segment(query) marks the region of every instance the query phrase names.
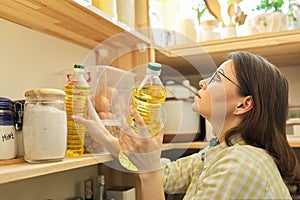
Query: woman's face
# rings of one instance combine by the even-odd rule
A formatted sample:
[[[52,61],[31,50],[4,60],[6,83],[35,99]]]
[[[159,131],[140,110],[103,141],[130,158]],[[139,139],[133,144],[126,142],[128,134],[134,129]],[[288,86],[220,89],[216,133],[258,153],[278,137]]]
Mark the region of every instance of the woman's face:
[[[228,60],[219,66],[217,70],[211,78],[206,79],[199,82],[200,90],[198,91],[199,97],[197,96],[195,97],[194,102],[192,106],[193,111],[197,112],[211,122],[217,122],[222,124],[233,114],[234,110],[237,105],[238,93],[238,85],[232,60]]]

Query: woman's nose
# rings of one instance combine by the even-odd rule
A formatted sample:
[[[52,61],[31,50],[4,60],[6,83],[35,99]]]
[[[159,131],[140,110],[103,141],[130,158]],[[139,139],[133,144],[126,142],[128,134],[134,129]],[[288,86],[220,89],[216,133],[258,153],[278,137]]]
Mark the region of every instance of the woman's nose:
[[[200,81],[199,80],[199,85],[201,89],[206,89],[207,85],[205,79],[204,79]]]

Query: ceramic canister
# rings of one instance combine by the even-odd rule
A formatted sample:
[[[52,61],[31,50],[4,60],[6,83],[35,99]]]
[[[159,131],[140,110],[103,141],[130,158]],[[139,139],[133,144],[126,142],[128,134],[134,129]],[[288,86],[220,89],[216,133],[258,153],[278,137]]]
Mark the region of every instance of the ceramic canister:
[[[0,160],[12,159],[16,157],[17,151],[15,132],[13,118],[13,101],[7,98],[0,97]]]

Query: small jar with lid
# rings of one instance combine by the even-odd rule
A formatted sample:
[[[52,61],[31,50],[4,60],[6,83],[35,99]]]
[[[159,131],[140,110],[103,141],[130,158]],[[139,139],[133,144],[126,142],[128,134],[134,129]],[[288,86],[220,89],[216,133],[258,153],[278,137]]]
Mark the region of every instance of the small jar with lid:
[[[65,92],[61,90],[50,88],[43,88],[39,89],[33,89],[25,92],[26,101],[25,104],[23,120],[23,131],[24,153],[24,157],[27,162],[32,163],[51,162],[63,160],[66,152],[67,134],[67,121],[65,101]]]
[[[15,158],[17,154],[17,147],[15,133],[13,119],[13,101],[7,98],[1,97],[0,98],[0,160],[4,160],[11,159]]]

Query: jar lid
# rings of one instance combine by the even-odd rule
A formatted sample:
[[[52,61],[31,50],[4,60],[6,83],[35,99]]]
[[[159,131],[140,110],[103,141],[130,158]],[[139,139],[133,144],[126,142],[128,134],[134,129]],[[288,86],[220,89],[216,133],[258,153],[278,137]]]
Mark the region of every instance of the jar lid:
[[[13,106],[13,101],[9,99],[4,97],[0,97],[0,110],[12,110]]]
[[[24,95],[25,95],[25,97],[33,95],[58,95],[65,96],[65,92],[62,90],[51,88],[37,88],[35,89],[27,90]]]

